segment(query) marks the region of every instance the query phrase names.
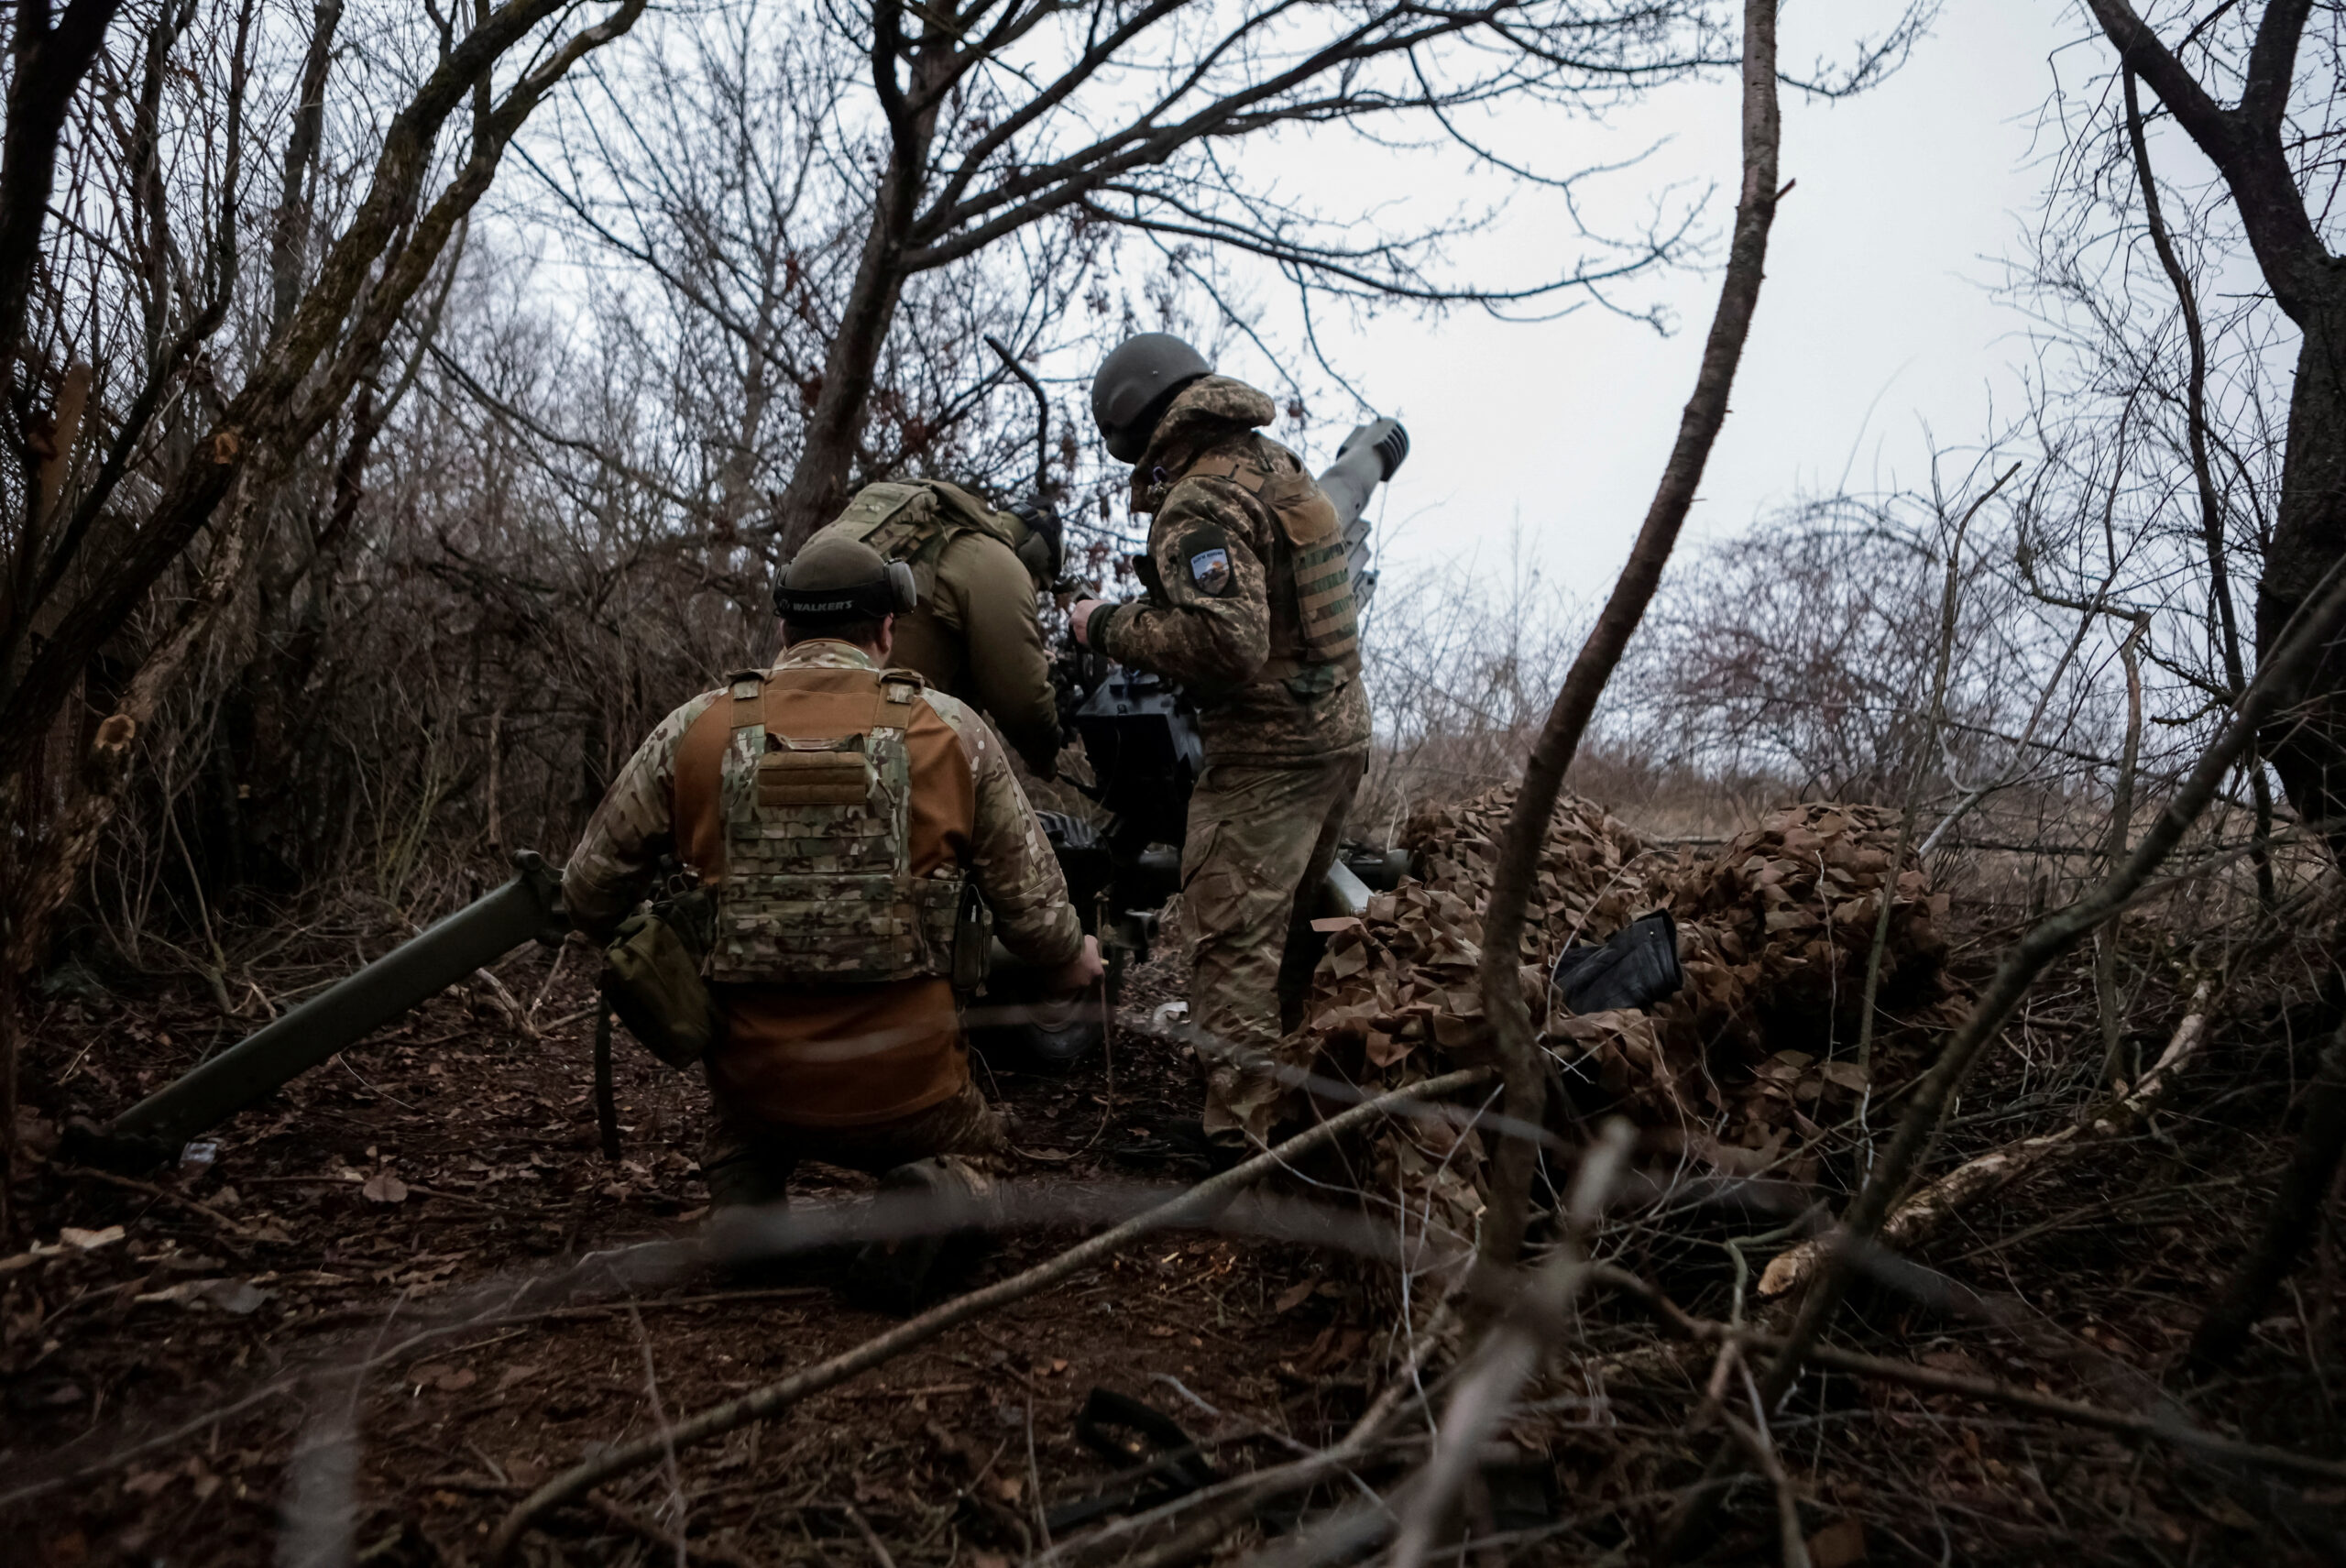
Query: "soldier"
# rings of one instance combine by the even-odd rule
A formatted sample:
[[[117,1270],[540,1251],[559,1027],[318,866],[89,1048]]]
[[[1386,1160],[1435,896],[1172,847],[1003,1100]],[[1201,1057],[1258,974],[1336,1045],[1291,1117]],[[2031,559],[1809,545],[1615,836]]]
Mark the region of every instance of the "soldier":
[[[1038,596],[1047,591],[1059,572],[1061,531],[1058,515],[1045,504],[1028,503],[1008,512],[994,510],[966,488],[941,481],[893,481],[869,485],[814,540],[845,537],[869,544],[887,560],[905,562],[913,571],[920,604],[899,620],[892,663],[924,674],[930,687],[972,704],[987,715],[1036,778],[1053,778],[1062,737],[1050,665],[1038,620]]]
[[[1255,1065],[1222,1059],[1209,1068],[1204,1130],[1220,1146],[1265,1141],[1281,1089],[1259,1065],[1282,1035],[1282,1002],[1299,1005],[1310,972],[1282,956],[1308,949],[1290,934],[1311,917],[1300,893],[1325,877],[1365,761],[1371,720],[1360,676],[1354,608],[1336,512],[1293,453],[1256,433],[1275,418],[1273,400],[1254,388],[1218,375],[1190,345],[1166,334],[1132,337],[1106,358],[1091,385],[1092,411],[1112,455],[1132,464],[1131,510],[1153,516],[1146,555],[1139,560],[1146,598],[1117,605],[1081,600],[1069,612],[1077,639],[1113,660],[1179,682],[1198,704],[1205,764],[1190,803],[1180,879],[1193,967],[1190,1015],[1195,1025]]]
[[[965,705],[887,665],[896,618],[914,606],[911,569],[836,534],[803,548],[775,589],[784,650],[771,672],[750,672],[674,710],[642,743],[601,802],[564,872],[563,897],[576,926],[606,935],[630,911],[658,855],[673,851],[715,896],[718,937],[705,969],[720,1025],[705,1066],[717,1115],[701,1163],[715,1207],[778,1201],[796,1161],[806,1157],[882,1174],[884,1186],[983,1195],[992,1161],[1007,1148],[1002,1121],[970,1080],[953,990],[956,946],[991,941],[968,900],[980,894],[1003,945],[1074,992],[1100,975],[1097,942],[1083,936],[1043,830],[991,731]],[[911,1299],[935,1252],[900,1255],[910,1274],[880,1283]]]

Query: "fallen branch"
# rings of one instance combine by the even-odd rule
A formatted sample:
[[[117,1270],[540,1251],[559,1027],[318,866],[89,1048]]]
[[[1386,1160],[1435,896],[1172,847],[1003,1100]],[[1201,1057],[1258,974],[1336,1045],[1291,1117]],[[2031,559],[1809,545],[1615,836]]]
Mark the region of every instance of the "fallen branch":
[[[2332,1483],[2346,1482],[2346,1463],[2218,1436],[2163,1416],[2122,1411],[2041,1392],[1992,1379],[1929,1367],[1908,1362],[1821,1345],[1810,1349],[1806,1360],[1833,1370],[2023,1410],[2124,1437],[2159,1441],[2207,1455]],[[1791,1342],[1787,1338],[1689,1315],[1649,1282],[1625,1270],[1601,1265],[1595,1272],[1595,1282],[1618,1288],[1636,1299],[1678,1338],[1703,1343],[1734,1343],[1762,1350],[1781,1351]]]
[[[609,1477],[788,1409],[799,1402],[933,1340],[955,1326],[1035,1294],[1102,1260],[1150,1234],[1207,1219],[1247,1186],[1347,1131],[1370,1122],[1390,1106],[1464,1090],[1487,1080],[1492,1069],[1476,1067],[1405,1086],[1355,1106],[1154,1208],[1011,1277],[940,1305],[831,1358],[642,1439],[615,1446],[544,1484],[507,1515],[488,1542],[483,1561],[492,1568],[507,1562],[521,1534],[546,1510],[572,1501]]]
[[[136,1192],[190,1212],[212,1222],[238,1242],[258,1243],[264,1238],[214,1207],[153,1183],[82,1166],[58,1166],[58,1173],[70,1179],[93,1180],[125,1190]]]
[[[2187,1013],[2156,1062],[2136,1083],[2088,1118],[2048,1135],[2023,1139],[1983,1155],[1944,1175],[1902,1202],[1881,1224],[1877,1243],[1895,1250],[1911,1251],[1935,1234],[1957,1215],[1996,1192],[2060,1159],[2131,1132],[2171,1089],[2181,1069],[2206,1039],[2212,982],[2203,979],[2195,990]],[[1839,1232],[1830,1232],[1791,1247],[1768,1263],[1757,1288],[1762,1298],[1779,1298],[1808,1283],[1836,1245]]]

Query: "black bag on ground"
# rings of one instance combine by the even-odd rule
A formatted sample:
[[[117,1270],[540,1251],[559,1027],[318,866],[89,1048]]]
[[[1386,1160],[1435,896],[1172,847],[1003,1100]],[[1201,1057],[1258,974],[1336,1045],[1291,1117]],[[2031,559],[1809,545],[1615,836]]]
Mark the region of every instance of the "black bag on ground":
[[[1684,981],[1679,961],[1674,920],[1665,909],[1637,919],[1602,944],[1573,943],[1559,955],[1551,974],[1551,997],[1560,997],[1564,1007],[1575,1014],[1628,1008],[1646,1008],[1678,992]]]
[[[701,971],[703,960],[714,938],[715,902],[707,892],[696,887],[641,909],[622,923],[605,949],[598,986],[606,1003],[635,1037],[669,1066],[685,1070],[703,1060],[714,1040],[718,1025],[713,1002]]]

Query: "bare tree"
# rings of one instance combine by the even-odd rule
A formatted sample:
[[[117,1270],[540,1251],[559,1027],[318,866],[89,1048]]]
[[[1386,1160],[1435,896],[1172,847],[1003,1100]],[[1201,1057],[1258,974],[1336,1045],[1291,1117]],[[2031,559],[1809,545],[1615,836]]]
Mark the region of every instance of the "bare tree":
[[[805,443],[774,518],[785,551],[834,512],[857,460],[881,360],[913,283],[1040,225],[1059,225],[1076,247],[1103,225],[1136,232],[1171,247],[1214,246],[1265,258],[1299,280],[1350,292],[1431,302],[1532,298],[1633,271],[1672,254],[1685,234],[1683,219],[1514,287],[1453,281],[1439,273],[1442,244],[1464,232],[1454,223],[1402,235],[1283,203],[1249,188],[1233,144],[1272,126],[1406,122],[1444,135],[1444,115],[1503,96],[1563,109],[1604,104],[1724,59],[1710,5],[1512,0],[1473,5],[1213,6],[1193,0],[1068,8],[1017,0],[966,0],[942,9],[880,0],[869,9],[827,10],[827,24],[861,63],[861,82],[839,81],[832,161],[856,190],[861,225],[837,258],[845,278],[819,361],[805,367]]]
[[[6,108],[5,152],[0,152],[0,393],[10,405],[18,402],[17,357],[54,181],[59,144],[72,98],[99,53],[121,0],[74,0],[53,22],[49,0],[27,0],[16,7]],[[54,454],[37,451],[31,441],[19,439],[15,453],[28,485],[38,484],[38,468]],[[25,410],[15,408],[15,434],[30,429]]]
[[[2125,75],[2144,81],[2224,180],[2255,260],[2275,301],[2303,333],[2287,435],[2288,452],[2277,517],[2257,589],[2256,641],[2264,654],[2346,547],[2346,285],[2305,188],[2330,159],[2338,131],[2333,97],[2317,94],[2302,114],[2292,107],[2306,45],[2335,64],[2346,38],[2333,12],[2316,26],[2311,0],[2275,0],[2253,15],[2248,7],[2227,7],[2191,26],[2174,48],[2125,0],[2088,0]],[[2324,657],[2307,690],[2266,739],[2266,749],[2293,804],[2305,819],[2333,824],[2346,819],[2346,667],[2336,654]],[[2346,849],[2346,829],[2331,828],[2332,848]],[[2229,105],[2216,95],[2228,89],[2238,94]],[[2196,310],[2187,306],[2197,338]]]
[[[68,896],[115,806],[134,740],[237,588],[268,510],[266,497],[370,376],[524,121],[576,62],[631,27],[645,0],[587,7],[568,0],[518,0],[479,8],[469,32],[395,8],[378,47],[416,46],[411,82],[394,89],[398,108],[370,131],[360,110],[344,126],[356,197],[331,237],[311,232],[321,183],[322,99],[342,5],[320,3],[287,81],[264,81],[255,68],[278,43],[254,1],[160,0],[108,70],[128,89],[129,122],[93,109],[70,148],[71,214],[8,343],[10,365],[27,367],[12,405],[11,444],[43,458],[0,496],[6,596],[0,607],[0,816],[7,820],[0,1018],[13,1014],[13,980],[39,958],[49,917]],[[265,94],[284,104],[286,133],[270,268],[247,268],[240,239],[254,196],[249,175],[271,110]],[[176,606],[104,680],[91,682],[93,665],[201,541],[201,570]],[[59,730],[83,684],[104,720],[88,733]],[[12,77],[11,111],[51,84]],[[13,1083],[13,1032],[0,1065],[0,1080]],[[467,110],[458,139],[443,145],[448,120]],[[40,762],[53,747],[64,765],[47,778]],[[41,71],[39,56],[19,51],[12,65]]]

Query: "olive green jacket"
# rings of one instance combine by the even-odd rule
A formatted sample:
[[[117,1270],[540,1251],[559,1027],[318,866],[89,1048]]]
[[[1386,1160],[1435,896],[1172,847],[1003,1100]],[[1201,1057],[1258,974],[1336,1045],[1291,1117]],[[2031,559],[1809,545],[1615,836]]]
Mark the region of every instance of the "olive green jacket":
[[[1057,699],[1038,619],[1038,596],[1029,571],[1006,543],[972,530],[952,537],[937,561],[934,589],[914,612],[897,617],[891,664],[917,671],[936,688],[971,704],[986,714],[1033,774],[1044,779],[1053,778],[1061,739]]]
[[[814,537],[842,533],[912,567],[921,598],[917,609],[897,617],[891,664],[920,673],[931,686],[981,709],[1035,775],[1051,779],[1062,740],[1056,694],[1038,619],[1038,588],[1014,546],[1026,534],[1024,524],[962,487],[931,479],[877,482],[860,490],[845,512]]]

